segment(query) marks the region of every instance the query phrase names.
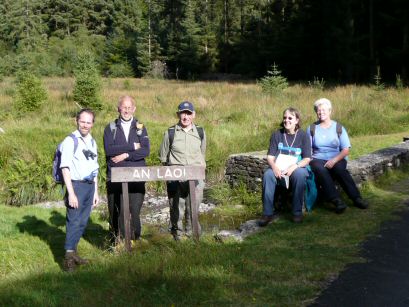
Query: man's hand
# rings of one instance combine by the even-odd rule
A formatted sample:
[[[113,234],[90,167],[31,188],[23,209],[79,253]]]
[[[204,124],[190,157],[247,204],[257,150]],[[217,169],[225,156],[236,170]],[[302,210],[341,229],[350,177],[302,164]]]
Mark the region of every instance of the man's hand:
[[[98,205],[100,198],[99,200],[99,196],[97,192],[95,194],[94,192],[93,202],[92,209],[93,209]]]
[[[69,194],[68,200],[69,202],[69,206],[76,209],[79,207],[78,200],[75,194]]]
[[[123,154],[118,155],[111,158],[111,159],[114,163],[118,163],[125,160],[127,158],[128,158],[129,155],[127,153],[123,153]]]

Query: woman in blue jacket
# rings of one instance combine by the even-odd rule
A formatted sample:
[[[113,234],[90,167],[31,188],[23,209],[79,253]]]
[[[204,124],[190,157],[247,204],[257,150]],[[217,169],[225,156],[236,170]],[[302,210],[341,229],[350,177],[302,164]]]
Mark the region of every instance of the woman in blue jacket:
[[[314,103],[314,110],[317,115],[318,121],[307,128],[307,134],[311,136],[312,144],[312,160],[310,164],[318,184],[321,188],[325,200],[329,201],[334,204],[336,213],[342,213],[348,206],[341,200],[340,195],[335,186],[334,179],[338,181],[341,186],[356,207],[363,209],[368,208],[368,204],[363,200],[359,191],[350,174],[347,169],[347,157],[351,146],[349,138],[345,128],[335,121],[331,120],[332,105],[330,100],[325,98],[321,98]]]

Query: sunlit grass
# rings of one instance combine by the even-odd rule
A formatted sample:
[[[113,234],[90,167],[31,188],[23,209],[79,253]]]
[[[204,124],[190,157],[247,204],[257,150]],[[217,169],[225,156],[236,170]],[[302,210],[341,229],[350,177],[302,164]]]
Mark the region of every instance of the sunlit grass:
[[[61,271],[65,233],[64,220],[64,211],[60,209],[53,210],[34,207],[17,208],[0,206],[0,305],[7,306],[29,305],[34,306],[87,306],[113,305],[118,306],[141,305],[145,306],[170,305],[194,306],[199,305],[235,305],[304,306],[312,302],[326,284],[329,278],[337,276],[347,263],[366,261],[358,255],[360,242],[378,230],[382,221],[397,218],[393,211],[403,209],[402,201],[409,197],[407,174],[403,172],[388,173],[378,184],[367,185],[363,193],[372,206],[367,211],[351,207],[342,215],[337,215],[325,207],[319,207],[306,217],[302,225],[294,225],[286,214],[282,218],[259,233],[248,238],[242,243],[231,242],[223,244],[216,242],[210,234],[204,234],[199,243],[191,241],[174,242],[168,234],[158,234],[152,229],[144,227],[143,240],[131,254],[109,251],[106,239],[107,224],[94,215],[84,239],[80,242],[79,253],[92,260],[92,264],[79,270],[73,274],[66,274]],[[252,204],[253,196],[224,193],[230,198],[225,201]],[[394,185],[386,184],[393,181]]]

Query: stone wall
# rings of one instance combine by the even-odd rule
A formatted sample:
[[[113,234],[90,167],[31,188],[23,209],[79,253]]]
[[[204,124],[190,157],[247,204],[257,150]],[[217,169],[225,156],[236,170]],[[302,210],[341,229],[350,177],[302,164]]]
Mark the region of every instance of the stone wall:
[[[387,169],[394,168],[398,168],[403,164],[409,163],[409,140],[388,148],[382,149],[348,162],[348,169],[358,186],[365,181],[373,179],[383,174]],[[231,186],[235,186],[241,182],[244,182],[250,190],[254,190],[261,189],[262,176],[264,171],[268,166],[266,158],[266,151],[261,152],[256,152],[231,155],[226,164],[225,177]]]

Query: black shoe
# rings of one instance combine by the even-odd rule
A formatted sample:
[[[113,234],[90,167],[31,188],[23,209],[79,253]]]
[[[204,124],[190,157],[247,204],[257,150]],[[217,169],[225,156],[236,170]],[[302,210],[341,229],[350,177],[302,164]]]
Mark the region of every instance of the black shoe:
[[[347,207],[347,206],[341,199],[337,198],[332,201],[332,202],[335,206],[335,212],[338,214],[340,214],[344,212]]]
[[[360,198],[355,199],[354,201],[354,205],[359,208],[362,209],[366,209],[370,206],[369,205],[366,201],[359,197]]]
[[[295,216],[295,214],[292,218],[292,221],[295,223],[302,223],[303,219],[303,215],[299,215]]]
[[[277,219],[278,219],[279,215],[276,213],[277,214],[269,215],[264,215],[258,222],[258,226],[263,227],[267,226],[269,224]]]

